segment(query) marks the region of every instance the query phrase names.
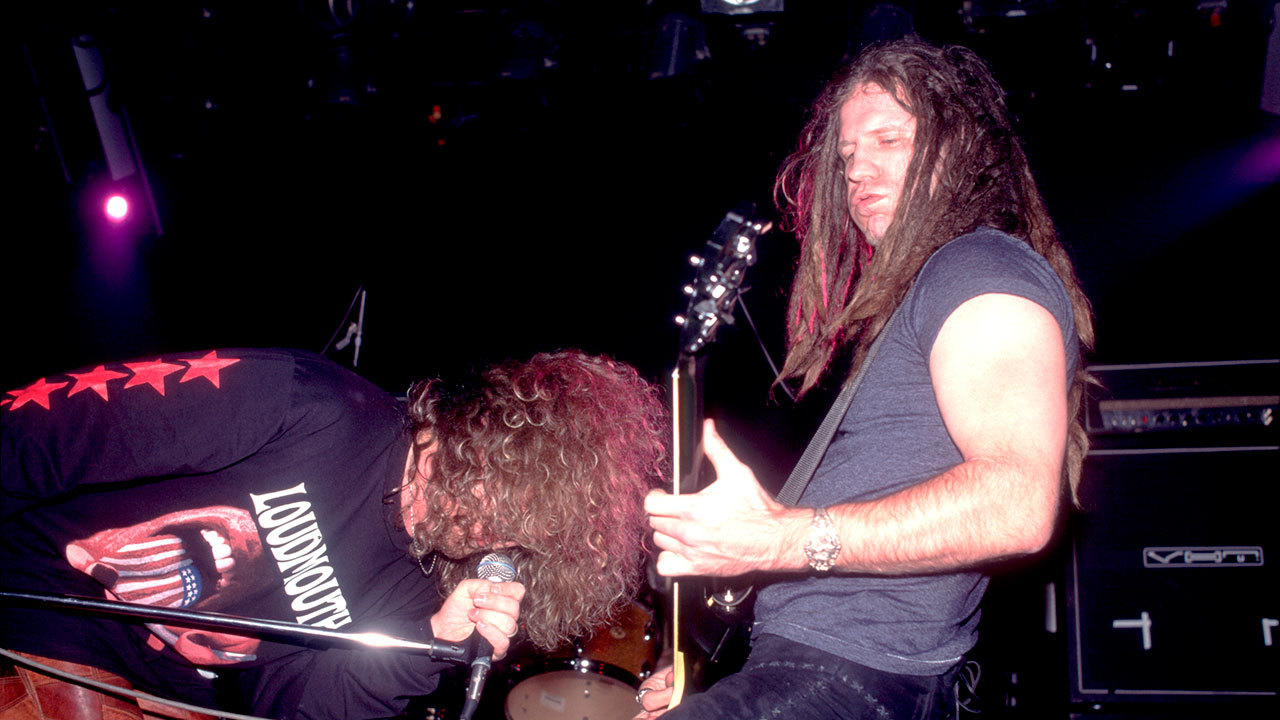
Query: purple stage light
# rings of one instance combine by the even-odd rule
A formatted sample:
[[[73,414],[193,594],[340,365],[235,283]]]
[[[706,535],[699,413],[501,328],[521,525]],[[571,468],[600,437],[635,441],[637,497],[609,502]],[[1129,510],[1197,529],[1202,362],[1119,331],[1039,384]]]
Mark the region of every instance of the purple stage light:
[[[123,195],[117,194],[113,194],[108,197],[103,206],[106,217],[113,223],[121,223],[127,218],[129,211],[129,204],[127,199]]]

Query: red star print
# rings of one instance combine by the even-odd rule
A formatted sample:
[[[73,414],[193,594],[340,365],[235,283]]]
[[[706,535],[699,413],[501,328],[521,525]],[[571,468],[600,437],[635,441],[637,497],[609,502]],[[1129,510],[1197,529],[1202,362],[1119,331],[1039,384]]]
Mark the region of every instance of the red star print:
[[[216,388],[220,388],[220,380],[219,371],[223,368],[239,362],[239,359],[227,358],[217,358],[215,350],[198,359],[181,359],[190,366],[180,379],[181,384],[197,378],[204,378],[212,383]]]
[[[29,402],[34,402],[47,410],[50,409],[49,397],[51,393],[67,385],[67,382],[55,383],[49,383],[44,377],[27,387],[13,391],[9,391],[14,397],[10,410],[16,410]]]
[[[164,396],[164,380],[165,376],[182,369],[182,366],[165,363],[158,359],[154,361],[141,363],[126,363],[125,366],[135,374],[124,386],[125,389],[144,384],[151,385],[160,395]]]
[[[81,374],[73,373],[68,373],[69,376],[76,379],[76,384],[68,393],[68,397],[87,389],[93,390],[105,401],[109,401],[107,386],[108,381],[128,376],[124,373],[108,370],[102,365],[99,365],[90,372]]]

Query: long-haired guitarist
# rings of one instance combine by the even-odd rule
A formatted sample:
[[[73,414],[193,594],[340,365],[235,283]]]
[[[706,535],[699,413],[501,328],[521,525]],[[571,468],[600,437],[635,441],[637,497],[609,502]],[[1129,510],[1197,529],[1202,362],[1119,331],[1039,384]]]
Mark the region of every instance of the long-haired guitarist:
[[[848,64],[820,94],[795,151],[781,167],[775,190],[802,252],[788,310],[788,355],[781,375],[810,390],[845,352],[857,372],[875,338],[886,335],[798,507],[774,502],[708,423],[704,443],[718,480],[698,494],[675,496],[656,490],[646,500],[663,576],[729,576],[763,570],[785,578],[758,591],[750,655],[743,669],[669,711],[672,718],[909,718],[944,717],[953,679],[974,642],[988,566],[996,560],[1038,552],[1050,542],[1063,498],[1076,487],[1087,442],[1077,415],[1084,380],[1079,355],[1093,343],[1090,310],[1037,189],[999,87],[984,63],[969,50],[906,40],[871,47]],[[670,696],[671,673],[658,672],[641,686],[642,718],[661,714]]]

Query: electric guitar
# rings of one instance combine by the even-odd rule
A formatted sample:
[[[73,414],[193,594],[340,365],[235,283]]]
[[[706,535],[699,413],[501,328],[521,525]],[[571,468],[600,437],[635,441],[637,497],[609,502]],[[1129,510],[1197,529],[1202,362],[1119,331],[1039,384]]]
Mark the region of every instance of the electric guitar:
[[[695,279],[682,289],[689,298],[686,314],[675,317],[681,331],[677,363],[672,373],[673,463],[672,494],[697,493],[703,486],[703,472],[707,464],[701,447],[702,423],[704,418],[702,376],[706,360],[705,350],[713,342],[720,327],[733,323],[733,312],[740,293],[747,268],[756,262],[755,241],[771,229],[771,222],[753,217],[753,205],[725,214],[701,256],[692,256],[689,261],[695,269]],[[709,609],[731,617],[751,590],[711,587],[695,578],[671,582],[671,627],[674,673],[674,689],[669,708],[678,705],[698,673],[693,653],[702,652],[713,658],[733,626],[723,626],[719,643],[695,637],[694,631],[705,627]]]

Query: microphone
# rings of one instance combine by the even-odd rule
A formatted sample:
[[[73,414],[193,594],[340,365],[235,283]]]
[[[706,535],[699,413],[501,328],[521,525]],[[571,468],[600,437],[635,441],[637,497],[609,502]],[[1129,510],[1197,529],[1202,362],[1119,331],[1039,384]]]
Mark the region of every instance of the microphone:
[[[491,666],[493,649],[491,643],[477,633],[477,655],[471,665],[471,673],[464,706],[459,716],[459,720],[470,720],[476,711]],[[506,555],[499,553],[489,553],[482,557],[477,566],[477,577],[497,583],[510,581],[516,579],[516,569],[513,561]]]

